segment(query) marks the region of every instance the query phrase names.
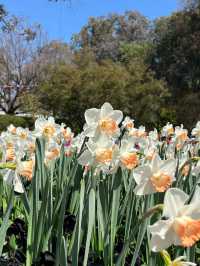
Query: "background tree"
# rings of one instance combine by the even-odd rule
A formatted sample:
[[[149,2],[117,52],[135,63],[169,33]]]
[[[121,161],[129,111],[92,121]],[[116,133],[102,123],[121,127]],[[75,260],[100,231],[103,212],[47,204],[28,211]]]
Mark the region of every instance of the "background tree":
[[[103,59],[110,58],[115,61],[118,60],[119,50],[121,43],[126,42],[141,42],[145,41],[149,39],[149,21],[143,16],[139,13],[135,11],[130,11],[122,15],[112,14],[106,17],[102,17],[96,18],[91,17],[87,25],[83,27],[79,34],[73,36],[72,46],[75,50],[80,49],[91,49],[95,56],[98,61]]]
[[[39,47],[43,46],[43,42],[41,30],[41,27],[38,25],[28,27],[24,20],[19,19],[13,16],[9,21],[9,28],[0,31],[0,37],[0,103],[0,108],[7,113],[15,113],[19,109],[20,105],[18,99],[24,92],[32,89],[36,86],[37,82],[37,75],[39,72],[37,57],[37,52]]]
[[[199,99],[200,87],[200,8],[185,9],[179,12],[174,13],[172,16],[160,19],[155,22],[154,41],[154,48],[152,64],[152,68],[156,73],[158,79],[162,78],[166,80],[172,94],[172,102],[176,109],[177,119],[178,123],[186,123],[188,127],[193,126],[196,122],[199,111],[197,106],[192,118],[190,114],[187,117],[188,107],[191,103],[191,98]],[[189,102],[187,103],[187,98]]]
[[[127,60],[116,63],[111,60],[104,60],[99,63],[92,59],[92,55],[85,54],[86,59],[82,53],[80,55],[76,54],[74,61],[74,65],[70,64],[66,65],[62,64],[56,68],[52,67],[47,70],[46,79],[41,82],[38,87],[37,94],[42,105],[46,111],[50,111],[55,117],[65,121],[69,125],[73,126],[73,128],[81,129],[84,121],[83,117],[85,109],[93,107],[100,107],[106,101],[110,102],[115,108],[123,110],[124,114],[134,117],[139,124],[143,123],[150,127],[156,126],[163,117],[162,116],[165,109],[165,99],[170,95],[163,81],[156,80],[153,73],[140,57],[141,53],[132,55],[132,63],[127,63]],[[127,58],[125,47],[125,52],[121,51],[122,58]]]

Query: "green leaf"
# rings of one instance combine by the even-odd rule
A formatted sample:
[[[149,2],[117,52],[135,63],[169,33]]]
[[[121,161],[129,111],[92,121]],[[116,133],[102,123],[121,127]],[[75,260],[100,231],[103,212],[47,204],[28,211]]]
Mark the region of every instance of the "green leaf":
[[[3,216],[3,221],[0,228],[0,257],[2,254],[2,252],[5,240],[7,230],[10,224],[9,223],[9,219],[11,211],[13,206],[14,193],[13,189],[10,194],[10,197],[8,202],[8,206],[4,217]]]
[[[93,188],[90,190],[89,197],[89,214],[88,227],[86,243],[85,252],[84,257],[83,266],[87,266],[88,257],[90,244],[91,237],[93,228],[95,221],[95,192]]]

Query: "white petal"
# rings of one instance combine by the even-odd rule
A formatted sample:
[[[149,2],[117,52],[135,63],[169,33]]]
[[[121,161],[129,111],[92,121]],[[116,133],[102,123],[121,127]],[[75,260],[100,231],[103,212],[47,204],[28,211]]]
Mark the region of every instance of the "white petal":
[[[189,197],[188,195],[181,190],[177,188],[169,188],[165,194],[164,203],[163,216],[169,217],[173,217],[177,216],[179,210],[183,207],[185,202],[186,202]]]
[[[162,163],[162,161],[159,156],[160,155],[156,154],[153,159],[152,164],[152,170],[154,173],[160,170],[160,167]]]
[[[151,234],[154,235],[154,234],[158,235],[162,238],[165,238],[167,233],[170,229],[173,223],[173,220],[171,219],[167,219],[169,220],[160,220],[153,224],[148,227]]]
[[[14,191],[20,193],[24,193],[24,189],[20,178],[15,171],[15,177],[13,181]]]
[[[165,172],[171,176],[173,176],[175,174],[176,166],[176,160],[174,159],[168,159],[170,160],[166,160],[161,166],[160,170]]]
[[[8,184],[12,184],[15,176],[15,171],[13,170],[7,170],[4,176],[3,175],[3,180]]]
[[[92,155],[90,151],[89,150],[85,150],[87,151],[84,151],[78,159],[78,161],[81,165],[85,166],[86,165],[90,165],[92,161]]]
[[[123,113],[119,110],[114,110],[110,116],[111,118],[117,122],[118,125],[122,120],[123,118]]]
[[[173,234],[171,231],[170,233],[166,238],[162,238],[158,235],[153,235],[150,242],[150,246],[152,251],[154,252],[158,252],[163,250],[167,248],[173,244],[172,238]]]
[[[191,201],[191,203],[196,203],[194,202],[200,203],[200,187],[198,186],[197,185],[193,196],[193,197]]]
[[[92,108],[85,111],[85,119],[87,124],[90,124],[96,122],[96,124],[99,119],[100,111],[101,110],[94,108]]]
[[[89,140],[86,144],[86,145],[88,148],[90,152],[90,153],[94,153],[97,147],[96,143],[92,142],[94,141]]]
[[[134,192],[135,194],[140,196],[145,195],[152,194],[156,192],[156,191],[152,185],[150,181],[151,180],[146,180],[148,181],[143,181],[145,182],[141,183],[135,187]]]
[[[84,132],[85,136],[90,137],[94,137],[96,130],[96,126],[97,128],[96,124],[92,123],[94,124],[92,124],[88,126],[86,126],[88,125],[84,126]]]
[[[101,113],[100,114],[101,118],[107,117],[108,116],[113,112],[113,108],[110,103],[107,103],[107,102],[103,104],[101,108]]]
[[[140,166],[135,169],[134,169],[133,173],[133,177],[134,177],[136,183],[139,184],[143,182],[144,180],[148,180],[152,175],[151,169],[149,165],[142,165],[144,166]]]

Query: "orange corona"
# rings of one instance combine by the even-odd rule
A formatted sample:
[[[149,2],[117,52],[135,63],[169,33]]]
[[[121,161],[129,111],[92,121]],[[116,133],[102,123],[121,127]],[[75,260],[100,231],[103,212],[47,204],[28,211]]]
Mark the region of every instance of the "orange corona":
[[[15,159],[15,155],[14,146],[12,143],[8,143],[6,146],[7,150],[6,148],[6,161],[13,161]]]
[[[101,148],[103,149],[98,149],[96,153],[96,161],[100,163],[108,163],[112,161],[113,151],[110,147],[110,149],[105,149]]]
[[[172,177],[167,174],[166,174],[162,172],[158,172],[154,174],[150,179],[153,186],[156,190],[158,192],[163,192],[167,190],[170,186],[172,183]]]
[[[136,167],[138,164],[138,158],[137,154],[133,152],[131,153],[132,152],[129,152],[125,153],[123,156],[122,154],[121,160],[122,164],[128,169],[132,169]]]
[[[58,148],[53,148],[53,149],[49,151],[46,153],[46,157],[48,160],[52,160],[59,156],[59,152],[60,153]]]
[[[43,130],[43,134],[44,136],[49,138],[53,136],[54,135],[56,131],[55,127],[50,124],[48,124],[44,126]]]
[[[102,132],[108,135],[112,135],[116,133],[118,129],[118,127],[116,121],[110,118],[103,118],[105,119],[101,119],[99,122],[99,127]]]
[[[20,162],[19,173],[22,176],[26,177],[29,181],[32,180],[33,166],[33,161],[31,160],[27,161],[24,161]]]
[[[200,238],[200,220],[195,220],[189,217],[185,216],[177,218],[176,218],[173,226],[176,233],[179,237],[181,241],[182,246],[186,247],[190,247],[196,243]]]

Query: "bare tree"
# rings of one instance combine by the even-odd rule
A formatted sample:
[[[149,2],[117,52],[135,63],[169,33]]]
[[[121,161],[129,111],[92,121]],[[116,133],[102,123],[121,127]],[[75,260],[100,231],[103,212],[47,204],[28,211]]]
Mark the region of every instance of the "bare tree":
[[[25,20],[13,17],[9,20],[9,27],[0,30],[0,109],[7,113],[15,113],[20,107],[20,103],[18,99],[23,92],[30,90],[36,86],[38,73],[39,73],[38,60],[38,51],[44,44],[45,39],[41,29],[40,25],[27,26]]]

